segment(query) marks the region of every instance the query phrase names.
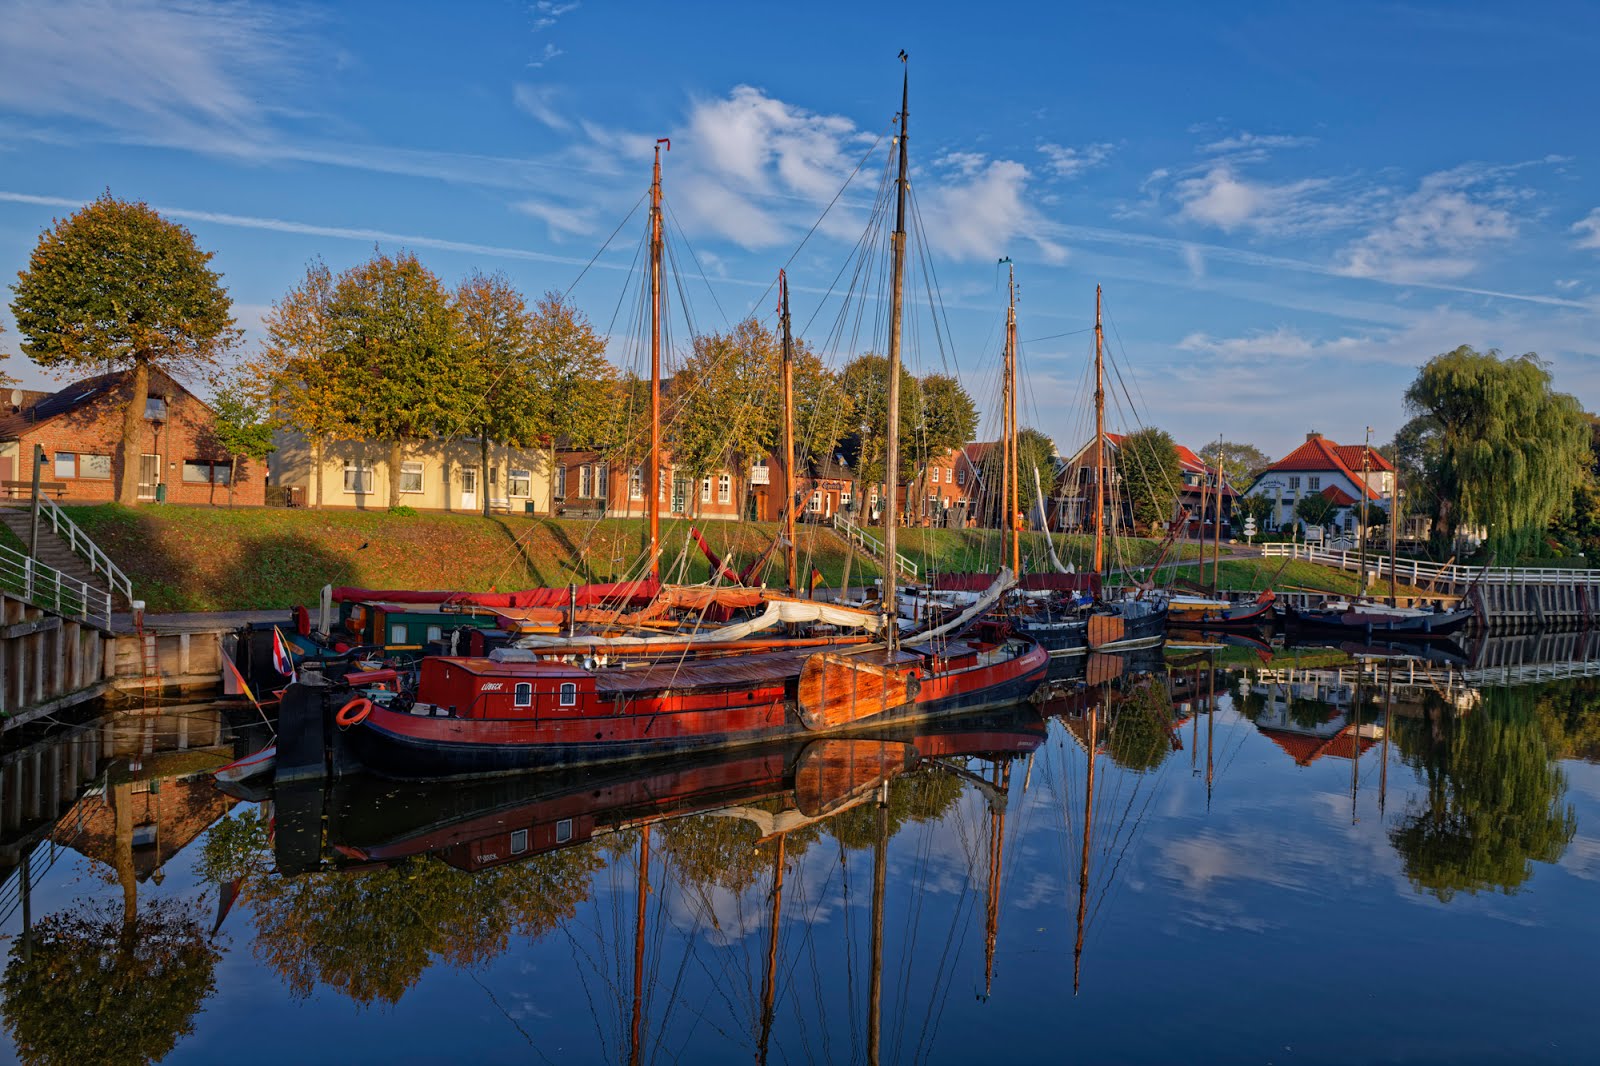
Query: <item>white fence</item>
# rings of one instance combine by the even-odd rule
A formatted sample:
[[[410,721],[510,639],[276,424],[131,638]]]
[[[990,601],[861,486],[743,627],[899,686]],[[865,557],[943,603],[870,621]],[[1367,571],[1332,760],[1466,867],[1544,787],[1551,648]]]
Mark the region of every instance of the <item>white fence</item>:
[[[38,501],[41,508],[40,522],[48,521],[53,531],[65,540],[72,551],[88,562],[92,571],[105,577],[111,592],[122,595],[130,605],[134,598],[131,580],[82,529],[67,516],[54,502],[42,497]]]
[[[881,560],[886,556],[882,541],[840,513],[833,515],[833,525],[835,530],[853,544],[862,548],[875,558]],[[896,553],[897,569],[900,575],[916,580],[919,576],[919,567],[914,561],[898,551]]]
[[[1400,559],[1395,569],[1396,578],[1413,586],[1465,585],[1475,582],[1486,585],[1564,584],[1583,585],[1600,583],[1600,570],[1551,568],[1494,568],[1435,563],[1410,559]],[[1261,546],[1262,556],[1270,558],[1286,558],[1307,561],[1354,571],[1360,570],[1362,564],[1359,552],[1347,550],[1333,550],[1295,543],[1268,543]],[[1366,570],[1381,579],[1388,577],[1391,568],[1389,555],[1367,554],[1365,561]]]
[[[14,596],[64,617],[83,622],[103,630],[110,630],[113,598],[110,593],[38,562],[29,556],[0,544],[0,588]]]

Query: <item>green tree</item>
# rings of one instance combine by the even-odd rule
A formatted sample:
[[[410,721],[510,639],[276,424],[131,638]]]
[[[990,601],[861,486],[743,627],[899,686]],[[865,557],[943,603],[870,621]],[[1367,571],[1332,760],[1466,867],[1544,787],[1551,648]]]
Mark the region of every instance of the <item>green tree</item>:
[[[1554,519],[1569,509],[1589,447],[1589,432],[1580,406],[1572,396],[1552,391],[1548,366],[1532,354],[1502,359],[1496,351],[1480,353],[1466,346],[1435,357],[1422,367],[1405,396],[1409,410],[1432,418],[1440,436],[1440,458],[1432,477],[1433,517],[1436,546],[1441,548],[1463,528],[1485,527],[1490,551],[1507,562],[1529,551]]]
[[[257,376],[247,367],[236,367],[218,379],[211,405],[214,417],[213,432],[219,445],[225,449],[230,458],[229,501],[231,506],[234,487],[238,479],[240,457],[263,464],[276,448],[274,437],[275,426],[272,418],[268,398],[259,390]]]
[[[620,429],[623,423],[619,414],[626,411],[619,391],[616,370],[606,358],[606,343],[582,313],[554,292],[547,292],[536,304],[528,324],[532,374],[542,385],[542,408],[538,421],[539,433],[550,442],[552,467],[555,447],[561,442],[572,448],[619,448],[627,455],[629,439]],[[648,390],[640,398],[642,415],[648,418]]]
[[[1135,682],[1127,689],[1122,700],[1111,713],[1106,740],[1106,752],[1114,762],[1127,769],[1143,772],[1157,769],[1173,751],[1172,737],[1173,721],[1171,696],[1163,681],[1148,676]]]
[[[470,379],[468,389],[474,396],[463,415],[465,429],[468,425],[479,439],[482,512],[487,517],[491,509],[489,451],[492,443],[518,447],[535,447],[547,421],[548,405],[544,381],[537,375],[530,340],[532,324],[524,298],[503,275],[473,272],[460,284],[453,298],[459,321],[459,344]]]
[[[668,433],[674,469],[698,479],[726,466],[742,470],[776,443],[781,419],[780,365],[782,348],[778,337],[752,317],[727,332],[697,335],[692,352],[673,379],[673,414]]]
[[[1019,493],[1022,512],[1032,521],[1037,519],[1037,503],[1041,492],[1048,495],[1055,476],[1055,447],[1050,438],[1034,428],[1024,428],[1019,432],[1017,446],[1019,470]]]
[[[1259,531],[1264,530],[1267,518],[1272,514],[1274,507],[1274,499],[1263,495],[1247,496],[1235,498],[1231,514],[1232,521],[1236,528],[1243,531],[1245,518],[1254,518]]]
[[[35,926],[27,950],[17,938],[3,978],[4,1001],[0,1013],[21,1062],[30,1064],[95,1063],[139,1065],[164,1059],[182,1037],[194,1032],[194,1017],[215,986],[214,972],[220,954],[197,914],[180,904],[165,900],[147,902],[130,922],[119,904],[110,902],[49,916]]]
[[[1415,889],[1448,901],[1458,892],[1473,894],[1488,888],[1513,893],[1532,876],[1532,862],[1557,863],[1577,830],[1573,808],[1565,803],[1566,777],[1553,763],[1549,740],[1535,708],[1536,693],[1529,689],[1484,689],[1480,705],[1465,715],[1437,700],[1423,717],[1399,719],[1396,731],[1403,757],[1422,774],[1427,789],[1425,802],[1412,805],[1388,834]]]
[[[919,407],[915,430],[915,443],[909,459],[920,466],[943,457],[953,449],[962,447],[973,439],[978,423],[978,412],[973,399],[955,378],[947,375],[929,373],[918,384]]]
[[[1154,428],[1146,428],[1125,436],[1115,454],[1116,469],[1121,481],[1121,490],[1129,501],[1135,523],[1153,528],[1171,520],[1173,506],[1181,484],[1181,468],[1175,443],[1167,432]]]
[[[334,288],[333,272],[320,260],[311,261],[301,282],[276,302],[263,321],[267,337],[260,354],[248,364],[253,377],[252,388],[265,393],[275,426],[294,430],[305,439],[312,462],[315,508],[324,504],[324,459],[328,444],[358,437],[357,417],[361,384],[357,367],[345,352],[335,348],[330,309]]]
[[[12,312],[24,339],[23,350],[36,364],[52,370],[131,370],[123,420],[117,500],[129,506],[138,502],[139,456],[142,452],[151,367],[178,374],[208,366],[239,337],[220,275],[209,267],[212,253],[200,251],[188,230],[164,218],[145,204],[117,200],[108,192],[43,233],[13,288]]]
[[[388,444],[388,507],[400,506],[400,469],[407,444],[456,430],[471,418],[473,374],[469,362],[458,356],[458,314],[439,277],[425,268],[413,253],[403,252],[393,256],[380,253],[336,278],[328,308],[331,346],[360,379],[354,422],[367,438]]]
[[[1295,515],[1310,527],[1326,528],[1333,522],[1339,507],[1327,497],[1319,493],[1315,493],[1299,500],[1296,504],[1294,510]]]
[[[867,484],[882,483],[885,473],[887,429],[889,363],[887,357],[866,353],[850,361],[839,373],[839,386],[850,401],[851,421],[848,427],[853,464],[860,478]],[[921,407],[919,383],[902,365],[901,369],[899,403],[899,440],[902,484],[913,473],[919,411]]]
[[[1242,442],[1224,441],[1220,445],[1220,465],[1229,483],[1242,492],[1271,462],[1270,457],[1254,445]],[[1201,449],[1196,449],[1196,454],[1212,456],[1214,461],[1219,452],[1219,444],[1211,442]]]

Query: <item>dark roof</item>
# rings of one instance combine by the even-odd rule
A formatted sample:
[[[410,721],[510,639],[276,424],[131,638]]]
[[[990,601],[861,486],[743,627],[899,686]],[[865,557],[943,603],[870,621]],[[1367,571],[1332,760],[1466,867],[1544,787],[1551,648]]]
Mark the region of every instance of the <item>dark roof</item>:
[[[17,412],[0,415],[0,440],[16,439],[37,425],[77,410],[119,389],[127,377],[128,371],[117,371],[79,380],[51,394],[34,393],[39,398],[30,404],[18,405],[23,408]],[[150,374],[151,387],[170,387],[188,391],[168,375],[153,368]]]

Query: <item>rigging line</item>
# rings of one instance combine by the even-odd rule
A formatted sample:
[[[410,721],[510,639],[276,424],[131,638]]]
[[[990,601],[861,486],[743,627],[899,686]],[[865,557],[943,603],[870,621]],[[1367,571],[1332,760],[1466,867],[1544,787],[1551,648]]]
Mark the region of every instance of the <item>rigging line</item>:
[[[472,980],[486,995],[492,1004],[501,1014],[523,1037],[528,1044],[543,1061],[554,1066],[554,1062],[539,1048],[525,1028],[506,1009],[499,1001],[494,993],[478,976],[469,969],[467,974]]]
[[[783,265],[785,270],[792,264],[861,170],[877,149],[888,129],[893,128],[897,125],[896,117],[891,119],[884,130],[880,131],[837,191]],[[771,293],[776,284],[775,279],[751,305],[752,311],[763,304]]]
[[[634,203],[628,212],[595,254],[581,270],[575,279],[562,294],[563,301],[580,282],[616,236],[628,223],[649,194],[647,189]]]
[[[1081,329],[1064,332],[1040,337],[1031,338],[1018,342],[1023,344],[1030,343],[1034,343],[1078,335],[1093,332],[1093,327],[1086,327]]]
[[[695,266],[725,325],[731,325],[731,321],[722,307],[698,258],[682,226],[678,222],[670,204],[664,199],[663,203],[670,227],[675,230]]]

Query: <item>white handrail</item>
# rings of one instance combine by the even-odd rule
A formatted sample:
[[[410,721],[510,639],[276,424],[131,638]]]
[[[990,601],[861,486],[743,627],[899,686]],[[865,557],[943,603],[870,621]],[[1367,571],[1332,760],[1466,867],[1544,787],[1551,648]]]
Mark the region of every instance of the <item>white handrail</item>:
[[[841,512],[835,512],[832,519],[834,529],[853,543],[864,549],[875,558],[883,559],[885,551],[883,542],[849,519]],[[896,559],[900,573],[914,580],[919,580],[919,565],[897,550]]]
[[[120,593],[130,604],[134,598],[131,580],[81,528],[67,516],[57,504],[41,496],[37,501],[41,509],[41,517],[49,520],[52,530],[66,540],[70,549],[89,563],[91,572],[100,573],[105,577],[112,593]]]
[[[109,630],[111,626],[112,597],[110,593],[41,563],[29,556],[0,544],[0,590],[61,616],[85,622],[100,629]]]
[[[1575,584],[1600,584],[1600,570],[1551,568],[1494,568],[1437,563],[1401,558],[1396,569],[1397,576],[1417,586],[1421,580],[1436,581],[1442,579],[1453,584],[1463,584],[1478,581],[1484,584],[1562,583]],[[1268,543],[1259,546],[1263,557],[1302,560],[1352,570],[1360,569],[1360,553],[1347,550],[1331,550],[1295,543]],[[1366,567],[1383,578],[1390,570],[1390,560],[1388,555],[1369,554],[1366,558]]]

